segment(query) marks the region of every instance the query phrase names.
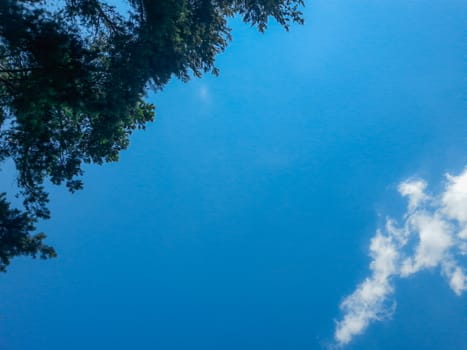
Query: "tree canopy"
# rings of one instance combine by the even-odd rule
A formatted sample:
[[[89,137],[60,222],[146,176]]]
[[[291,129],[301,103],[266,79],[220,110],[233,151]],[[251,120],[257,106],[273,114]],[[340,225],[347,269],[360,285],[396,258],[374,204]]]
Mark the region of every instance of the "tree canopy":
[[[288,30],[292,23],[303,23],[302,12],[303,0],[127,0],[125,10],[106,1],[92,0],[0,0],[0,164],[9,159],[13,161],[17,172],[18,195],[23,204],[22,210],[12,208],[4,193],[0,195],[0,271],[4,271],[13,256],[29,255],[47,258],[55,256],[53,248],[44,244],[44,233],[35,233],[35,222],[50,217],[46,184],[65,185],[72,192],[82,188],[82,165],[86,163],[101,164],[118,160],[119,152],[128,147],[130,134],[154,119],[154,106],[144,100],[145,91],[150,88],[161,90],[173,76],[186,82],[193,76],[198,77],[207,72],[218,73],[215,63],[215,56],[224,50],[231,39],[228,17],[238,16],[261,31],[266,29],[271,17]]]

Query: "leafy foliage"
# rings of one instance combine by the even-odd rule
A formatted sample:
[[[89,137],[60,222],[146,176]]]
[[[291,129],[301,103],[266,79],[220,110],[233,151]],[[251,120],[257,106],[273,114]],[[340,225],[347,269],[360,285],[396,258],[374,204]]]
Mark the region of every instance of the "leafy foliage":
[[[54,250],[51,246],[44,245],[42,241],[45,237],[44,233],[31,234],[35,229],[33,220],[29,217],[27,213],[22,213],[17,209],[11,209],[9,204],[5,198],[4,192],[0,197],[0,272],[4,272],[9,264],[11,258],[20,255],[30,255],[34,257],[38,256],[44,259],[57,256]]]
[[[17,184],[25,209],[24,213],[10,208],[4,196],[0,197],[0,257],[3,271],[12,256],[26,254],[50,257],[55,254],[50,247],[42,245],[43,235],[31,236],[34,221],[49,218],[48,195],[43,185],[49,181],[55,185],[65,184],[71,192],[82,189],[83,162],[101,164],[118,160],[119,152],[128,147],[130,133],[154,119],[154,105],[144,102],[144,94],[147,88],[161,90],[173,76],[187,82],[192,75],[198,77],[207,72],[219,73],[214,64],[216,55],[224,50],[231,39],[227,19],[235,15],[264,32],[270,16],[287,29],[294,22],[303,23],[301,11],[302,0],[128,0],[129,12],[119,12],[117,8],[101,0],[0,0],[0,162],[12,158],[17,170]]]

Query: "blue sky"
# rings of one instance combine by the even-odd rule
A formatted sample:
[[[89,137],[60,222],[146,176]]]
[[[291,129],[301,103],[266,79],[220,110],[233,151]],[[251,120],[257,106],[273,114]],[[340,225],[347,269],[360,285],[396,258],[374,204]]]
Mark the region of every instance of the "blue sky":
[[[443,174],[460,175],[467,163],[467,119],[465,113],[465,29],[467,4],[463,1],[401,1],[397,0],[349,1],[315,0],[306,4],[306,25],[293,27],[289,34],[273,23],[264,35],[233,19],[233,42],[217,61],[221,77],[208,76],[185,84],[173,80],[163,92],[149,97],[157,106],[156,122],[133,136],[131,145],[118,163],[87,168],[84,191],[71,195],[61,188],[51,188],[53,219],[40,225],[59,252],[59,258],[51,261],[15,260],[8,273],[0,276],[0,350],[145,349],[175,350],[326,349],[335,344],[336,323],[346,316],[339,306],[371,273],[369,247],[377,229],[383,230],[388,216],[404,226],[407,203],[417,193],[398,194],[399,184],[424,179],[430,196],[429,215],[436,216],[449,184]],[[449,284],[449,278],[438,265],[404,276],[397,272],[390,275],[389,309],[398,302],[390,317],[371,324],[343,348],[358,350],[467,350],[466,314],[467,300],[465,293],[456,296]],[[460,253],[457,263],[465,268],[467,260]]]

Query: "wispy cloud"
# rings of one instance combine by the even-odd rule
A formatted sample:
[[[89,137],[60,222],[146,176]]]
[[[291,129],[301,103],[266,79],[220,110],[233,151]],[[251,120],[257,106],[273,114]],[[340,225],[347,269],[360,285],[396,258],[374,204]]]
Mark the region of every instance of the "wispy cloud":
[[[459,263],[458,258],[467,254],[467,167],[459,176],[446,175],[446,183],[442,193],[430,196],[426,191],[427,185],[424,180],[412,180],[401,183],[398,188],[400,194],[408,199],[408,208],[400,224],[388,217],[384,229],[377,231],[370,244],[370,255],[372,259],[370,266],[371,275],[358,285],[353,293],[345,298],[340,307],[343,312],[343,318],[337,322],[334,337],[337,345],[341,346],[350,342],[354,336],[363,333],[370,323],[390,317],[395,309],[395,302],[390,298],[394,292],[393,280],[398,277],[407,277],[425,269],[439,267],[442,275],[447,279],[450,287],[457,296],[467,290],[466,268]]]
[[[205,85],[201,85],[198,89],[198,97],[204,102],[209,102],[210,100],[210,93],[208,87]]]

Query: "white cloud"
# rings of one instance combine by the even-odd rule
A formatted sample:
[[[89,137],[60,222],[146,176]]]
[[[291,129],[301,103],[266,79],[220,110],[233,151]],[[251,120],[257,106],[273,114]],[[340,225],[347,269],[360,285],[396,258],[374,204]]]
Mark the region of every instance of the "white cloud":
[[[402,262],[400,274],[404,277],[417,272],[424,268],[436,267],[442,261],[445,254],[453,244],[453,241],[449,224],[437,215],[432,215],[418,212],[411,216],[408,220],[410,230],[418,235],[418,243],[414,255],[407,258]]]
[[[341,344],[345,344],[351,341],[354,335],[362,333],[371,321],[383,319],[388,315],[386,301],[387,297],[391,294],[393,290],[389,280],[390,276],[396,272],[396,262],[398,258],[398,253],[392,238],[385,236],[378,232],[371,242],[370,249],[370,254],[373,259],[370,268],[372,271],[372,275],[359,285],[355,291],[342,302],[341,307],[345,314],[343,320],[337,323],[335,335],[336,340]]]
[[[449,283],[454,292],[458,295],[460,295],[467,289],[466,282],[466,276],[463,270],[458,265],[454,270],[450,277]]]
[[[378,231],[371,241],[370,248],[371,261],[370,265],[371,275],[358,285],[353,293],[345,298],[340,306],[343,313],[342,319],[337,322],[334,337],[337,344],[341,346],[350,342],[354,336],[363,333],[370,323],[390,317],[395,309],[395,302],[390,303],[390,298],[394,291],[392,280],[397,277],[407,277],[424,269],[440,267],[442,274],[455,294],[460,295],[467,290],[467,279],[465,268],[456,261],[456,256],[467,254],[467,167],[459,176],[446,175],[447,183],[442,193],[437,196],[431,196],[426,193],[427,184],[424,180],[407,181],[400,184],[398,188],[401,195],[408,198],[408,208],[403,218],[403,224],[399,225],[392,219],[387,219],[384,230]],[[415,246],[411,247],[408,242],[415,242]]]
[[[465,169],[463,173],[459,176],[455,176],[447,175],[449,183],[445,192],[442,197],[443,208],[442,209],[446,216],[459,222],[465,225],[467,222],[467,169]],[[466,235],[467,227],[464,232],[464,235]]]
[[[429,198],[424,191],[427,185],[425,181],[421,180],[415,181],[408,181],[404,182],[399,185],[398,189],[402,196],[406,196],[409,197],[409,209],[412,210],[418,206],[424,201]]]
[[[443,262],[442,269],[444,274],[448,280],[450,286],[454,293],[460,296],[463,292],[467,290],[467,277],[463,269],[453,261],[448,260]]]

